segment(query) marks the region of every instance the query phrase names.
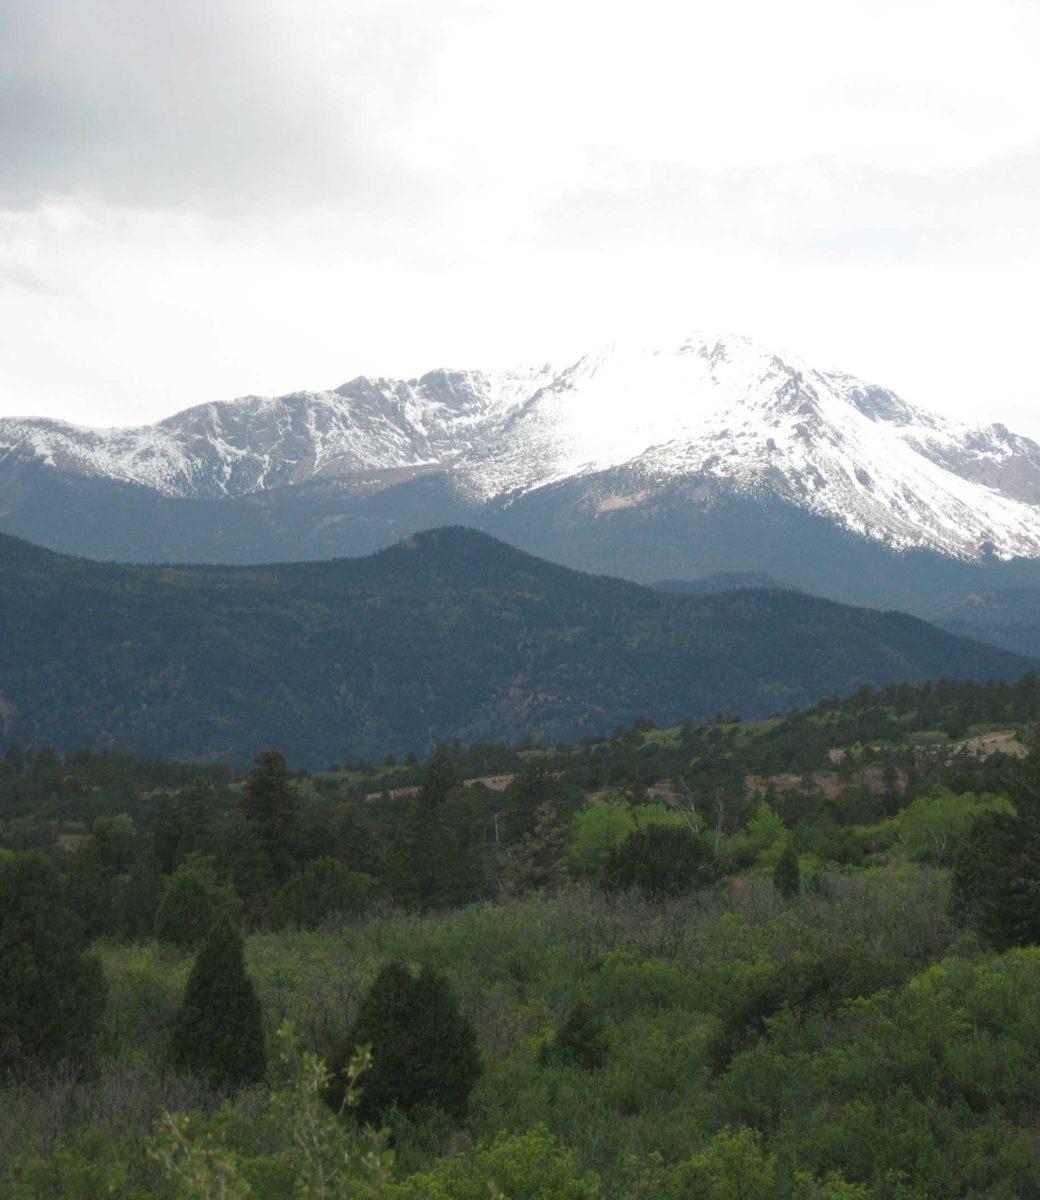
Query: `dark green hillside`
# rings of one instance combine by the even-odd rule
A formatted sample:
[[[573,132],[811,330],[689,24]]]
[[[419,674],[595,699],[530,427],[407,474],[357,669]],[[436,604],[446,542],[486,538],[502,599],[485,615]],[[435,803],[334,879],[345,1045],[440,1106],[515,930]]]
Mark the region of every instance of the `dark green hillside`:
[[[1040,588],[1014,588],[1003,590],[982,590],[949,602],[935,612],[934,620],[943,627],[962,636],[978,638],[999,646],[1032,655],[1040,656]]]
[[[262,745],[278,745],[299,765],[321,766],[331,760],[429,747],[439,739],[566,739],[606,731],[643,713],[659,721],[707,717],[723,707],[755,715],[788,709],[862,684],[933,678],[1011,678],[1031,667],[1030,659],[956,637],[907,615],[851,608],[797,593],[747,590],[708,596],[670,596],[608,577],[591,576],[545,562],[472,530],[449,528],[423,533],[371,557],[264,567],[170,567],[103,564],[60,556],[7,537],[0,538],[0,716],[7,742],[67,746],[116,744],[131,753],[244,762]]]

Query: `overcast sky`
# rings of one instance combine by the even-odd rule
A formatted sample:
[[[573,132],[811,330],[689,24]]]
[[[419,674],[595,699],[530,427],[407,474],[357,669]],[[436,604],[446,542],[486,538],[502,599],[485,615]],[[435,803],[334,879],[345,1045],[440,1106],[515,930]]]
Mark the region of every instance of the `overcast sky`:
[[[141,423],[204,400],[335,386],[356,374],[412,375],[438,365],[494,366],[564,357],[621,336],[668,343],[698,329],[739,331],[898,389],[908,399],[980,422],[998,419],[1040,436],[1040,304],[1040,0],[631,0],[23,0],[0,0],[0,414],[47,414],[93,424]]]

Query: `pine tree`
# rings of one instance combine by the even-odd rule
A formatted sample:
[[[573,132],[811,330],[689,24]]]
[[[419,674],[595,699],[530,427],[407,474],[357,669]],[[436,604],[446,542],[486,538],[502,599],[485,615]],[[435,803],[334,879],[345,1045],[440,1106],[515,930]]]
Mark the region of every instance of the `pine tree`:
[[[773,877],[773,886],[784,898],[790,898],[800,894],[801,886],[799,862],[792,843],[789,838],[775,867]]]
[[[0,862],[0,1034],[0,1074],[32,1066],[55,1066],[65,1063],[80,1067],[89,1061],[104,1006],[106,989],[99,961],[81,952],[82,927],[64,900],[60,878],[52,863],[41,855],[16,855]]]
[[[373,1064],[362,1080],[360,1102],[355,1112],[363,1122],[376,1123],[395,1105],[403,1111],[434,1106],[459,1121],[466,1113],[469,1096],[481,1072],[474,1027],[463,1014],[445,977],[424,968],[416,978],[398,961],[384,967],[373,982],[344,1041],[333,1051],[328,1064],[332,1081],[325,1098],[337,1112],[343,1105],[344,1073],[358,1047],[370,1045]]]
[[[184,948],[195,946],[205,938],[214,922],[213,886],[200,870],[186,864],[171,877],[162,896],[155,919],[155,936],[158,941]]]
[[[141,849],[129,872],[115,881],[113,897],[113,918],[115,927],[121,937],[132,940],[146,938],[153,933],[162,890],[161,876],[157,859],[151,849]]]
[[[245,967],[242,938],[228,918],[223,917],[214,924],[194,963],[172,1031],[169,1048],[169,1063],[177,1069],[204,1079],[216,1088],[230,1089],[258,1082],[264,1075],[266,1067],[261,1007]]]
[[[399,902],[423,908],[459,906],[487,895],[491,884],[490,849],[487,828],[477,795],[472,790],[459,787],[433,808],[419,796],[415,797],[406,818],[398,831],[390,865],[394,896]]]
[[[540,811],[547,805],[558,810],[564,805],[566,799],[563,787],[557,774],[551,771],[542,756],[527,760],[511,781],[503,797],[503,810],[506,839],[512,843],[533,831]]]
[[[559,822],[556,811],[551,804],[546,803],[539,806],[535,813],[533,833],[527,834],[515,851],[506,859],[504,869],[508,885],[516,892],[520,892],[551,887],[562,879],[565,873],[563,857],[568,835],[566,828]]]
[[[579,1000],[571,1009],[566,1019],[556,1032],[552,1042],[544,1047],[541,1057],[544,1064],[555,1062],[563,1065],[589,1070],[599,1069],[607,1059],[608,1047],[603,1023],[585,1000]]]
[[[111,930],[113,915],[113,880],[102,859],[96,840],[92,839],[73,853],[66,867],[64,886],[65,898],[81,925],[87,941],[91,942]]]
[[[1040,943],[1040,737],[1034,743],[1027,759],[1020,765],[1008,794],[1017,813],[986,812],[975,820],[952,872],[952,904],[955,914],[968,921],[998,949]]]
[[[291,873],[293,866],[291,845],[297,807],[297,801],[290,773],[283,755],[275,750],[267,750],[256,756],[253,767],[244,784],[241,801],[241,808],[246,817],[256,824],[270,863],[273,877],[282,883]]]
[[[444,803],[450,793],[461,785],[462,781],[458,774],[453,758],[444,746],[439,746],[433,756],[425,766],[421,784],[417,799],[422,806],[433,809]]]

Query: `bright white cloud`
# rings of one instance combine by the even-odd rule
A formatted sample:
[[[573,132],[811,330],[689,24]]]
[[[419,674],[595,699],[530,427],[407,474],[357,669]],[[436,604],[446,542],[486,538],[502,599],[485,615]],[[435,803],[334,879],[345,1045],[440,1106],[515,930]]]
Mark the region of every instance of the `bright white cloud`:
[[[489,365],[564,354],[624,333],[666,340],[698,327],[739,329],[897,387],[914,401],[1040,433],[1040,391],[1033,365],[1040,180],[1040,6],[1008,0],[719,0],[715,3],[409,0],[184,0],[11,0],[0,16],[0,412],[43,412],[100,424],[146,420],[206,399],[336,384],[353,373],[413,373],[441,363]]]

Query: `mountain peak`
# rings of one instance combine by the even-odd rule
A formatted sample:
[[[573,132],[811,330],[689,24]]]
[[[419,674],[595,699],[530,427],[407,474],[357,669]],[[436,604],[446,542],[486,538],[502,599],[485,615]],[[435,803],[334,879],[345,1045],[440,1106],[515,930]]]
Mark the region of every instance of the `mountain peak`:
[[[740,335],[705,332],[661,348],[616,342],[568,362],[495,372],[441,367],[409,380],[359,376],[328,392],[300,391],[276,398],[252,397],[189,408],[152,426],[101,431],[41,420],[0,420],[0,467],[10,476],[29,463],[70,476],[119,481],[175,499],[242,498],[311,483],[356,494],[376,494],[414,478],[436,474],[447,480],[464,508],[500,504],[571,481],[604,481],[595,500],[604,513],[652,503],[661,486],[680,480],[723,488],[736,495],[766,495],[898,550],[922,547],[960,558],[977,558],[987,544],[998,557],[1040,557],[1040,446],[997,425],[971,429],[911,405],[888,389],[836,372],[827,372]]]

